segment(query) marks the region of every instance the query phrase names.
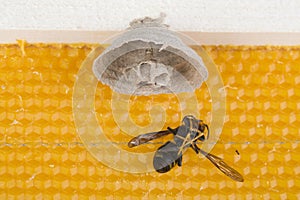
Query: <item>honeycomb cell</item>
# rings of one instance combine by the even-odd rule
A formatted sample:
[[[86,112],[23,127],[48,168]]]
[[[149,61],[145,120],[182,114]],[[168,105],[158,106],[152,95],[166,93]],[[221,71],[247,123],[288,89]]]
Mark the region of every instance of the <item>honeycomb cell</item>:
[[[72,111],[72,99],[74,84],[82,63],[97,45],[89,44],[32,44],[21,41],[16,44],[0,44],[0,199],[13,199],[100,199],[105,197],[109,199],[184,199],[188,198],[199,199],[295,199],[300,198],[300,145],[299,140],[300,112],[300,92],[299,88],[300,78],[300,47],[256,46],[205,46],[204,48],[213,60],[221,75],[226,93],[226,118],[221,136],[210,153],[221,157],[231,166],[243,174],[245,181],[241,183],[234,182],[223,174],[205,158],[197,155],[191,150],[185,151],[182,168],[177,166],[168,173],[160,174],[156,172],[136,174],[118,171],[101,163],[89,153],[77,134]],[[179,101],[176,95],[159,95],[143,97],[130,96],[128,107],[124,108],[112,104],[113,93],[108,86],[98,83],[95,98],[95,112],[99,125],[116,147],[136,153],[144,153],[155,150],[171,137],[133,149],[126,148],[126,144],[132,136],[121,128],[114,119],[113,110],[118,109],[124,112],[121,119],[129,118],[137,125],[143,127],[164,118],[161,116],[154,116],[150,113],[157,105],[165,114],[165,123],[162,128],[178,126],[182,118],[180,110],[192,110],[195,107]],[[204,84],[194,92],[201,118],[207,123],[211,122],[212,99],[207,85]],[[135,165],[126,158],[107,151],[107,156],[114,158],[116,164],[128,166]],[[191,96],[185,95],[185,101],[190,100]],[[199,47],[194,46],[195,51],[200,52]]]

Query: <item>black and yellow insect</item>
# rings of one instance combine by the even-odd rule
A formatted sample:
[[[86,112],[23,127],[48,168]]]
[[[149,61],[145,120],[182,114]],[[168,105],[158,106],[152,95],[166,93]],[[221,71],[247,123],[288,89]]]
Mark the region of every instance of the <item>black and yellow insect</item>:
[[[182,124],[178,127],[174,129],[169,128],[168,126],[167,130],[162,130],[162,131],[143,134],[136,137],[129,141],[128,146],[133,147],[146,143],[149,141],[165,136],[169,134],[173,134],[174,136],[173,140],[167,142],[159,148],[155,153],[153,160],[153,165],[156,171],[160,173],[164,173],[170,171],[175,165],[182,166],[182,156],[185,150],[190,147],[198,154],[200,152],[214,164],[218,169],[231,178],[236,181],[243,182],[244,180],[241,174],[234,169],[229,166],[220,158],[204,151],[197,146],[197,141],[203,141],[209,137],[209,128],[207,124],[191,115],[186,115],[182,121]]]

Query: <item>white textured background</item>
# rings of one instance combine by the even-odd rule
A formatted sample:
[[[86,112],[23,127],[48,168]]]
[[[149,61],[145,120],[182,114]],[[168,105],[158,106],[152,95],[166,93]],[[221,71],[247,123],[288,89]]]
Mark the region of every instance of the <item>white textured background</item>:
[[[108,30],[124,30],[132,19],[145,16],[157,17],[161,11],[167,14],[166,23],[170,25],[173,30],[180,30],[210,32],[300,32],[300,0],[155,0],[74,0],[0,0],[0,29],[9,30],[16,29],[51,30],[91,30],[95,31]]]

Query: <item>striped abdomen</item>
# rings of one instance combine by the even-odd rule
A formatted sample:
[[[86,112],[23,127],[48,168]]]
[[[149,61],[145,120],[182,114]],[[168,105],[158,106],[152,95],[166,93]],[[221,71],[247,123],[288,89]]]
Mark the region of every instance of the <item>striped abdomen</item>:
[[[171,169],[177,164],[180,166],[181,166],[182,156],[180,155],[178,155],[179,150],[177,145],[176,144],[169,141],[169,142],[166,143],[157,150],[154,156],[153,163],[153,165],[156,171],[162,173],[168,172]]]

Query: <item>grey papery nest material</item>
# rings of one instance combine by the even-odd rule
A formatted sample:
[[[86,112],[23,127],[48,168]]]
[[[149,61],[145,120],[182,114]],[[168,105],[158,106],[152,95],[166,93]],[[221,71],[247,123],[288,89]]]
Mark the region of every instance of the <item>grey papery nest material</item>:
[[[190,92],[201,86],[202,82],[207,79],[208,73],[206,68],[200,56],[195,53],[191,48],[184,44],[176,34],[168,29],[168,26],[162,23],[164,16],[162,14],[159,18],[155,19],[147,17],[135,20],[129,24],[132,26],[124,33],[115,39],[109,47],[94,61],[93,70],[95,75],[101,82],[110,86],[114,91],[125,94],[144,95],[149,95],[167,93],[173,93]]]

